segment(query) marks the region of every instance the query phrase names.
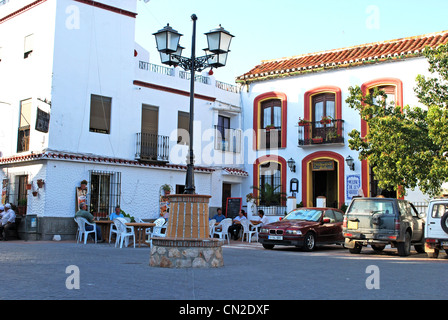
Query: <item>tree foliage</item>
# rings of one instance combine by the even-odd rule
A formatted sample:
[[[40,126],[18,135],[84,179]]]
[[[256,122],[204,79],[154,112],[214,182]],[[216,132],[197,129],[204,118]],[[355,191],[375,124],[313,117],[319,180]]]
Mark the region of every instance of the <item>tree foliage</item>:
[[[349,148],[359,151],[359,158],[368,160],[380,187],[386,189],[392,189],[397,190],[401,196],[406,189],[413,189],[418,186],[422,191],[432,196],[439,194],[443,183],[448,179],[448,162],[446,157],[448,150],[448,46],[444,45],[434,49],[426,48],[424,54],[429,63],[429,70],[434,77],[429,78],[419,75],[416,80],[417,84],[415,91],[419,101],[424,107],[397,106],[386,103],[386,95],[383,91],[376,89],[363,95],[359,86],[349,88],[350,94],[346,101],[350,107],[357,110],[368,125],[368,132],[365,137],[361,137],[361,133],[355,129],[349,133]]]

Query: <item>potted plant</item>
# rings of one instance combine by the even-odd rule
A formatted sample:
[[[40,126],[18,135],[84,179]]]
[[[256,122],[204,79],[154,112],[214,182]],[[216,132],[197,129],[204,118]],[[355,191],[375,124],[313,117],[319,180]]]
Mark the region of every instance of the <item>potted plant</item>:
[[[33,196],[36,197],[38,195],[38,191],[32,191]]]
[[[320,136],[315,136],[317,137],[313,137],[312,140],[313,143],[318,144],[323,142],[323,138]]]
[[[267,131],[270,131],[271,129],[275,129],[275,126],[272,124],[268,125],[265,127],[266,132]]]
[[[18,200],[17,213],[20,215],[24,215],[26,214],[27,206],[27,199],[25,198],[23,198]]]
[[[259,195],[258,198],[259,199],[261,204],[268,206],[276,206],[281,205],[282,202],[286,201],[286,197],[285,193],[281,191],[281,185],[279,185],[275,187],[271,186],[268,182],[264,186],[264,188],[260,188],[255,186],[251,186],[252,189],[258,190]]]
[[[88,187],[87,186],[88,182],[86,180],[82,180],[81,183],[81,189],[84,190]]]
[[[321,120],[320,121],[321,124],[330,124],[332,120],[333,119],[329,116],[323,116]]]
[[[37,182],[38,188],[42,188],[44,184],[44,180],[40,179],[38,179]]]
[[[31,190],[32,188],[32,183],[28,183],[27,185],[26,183],[26,190]]]
[[[310,121],[308,120],[302,119],[299,117],[298,125],[301,126],[305,126],[310,124]]]
[[[162,190],[163,190],[165,195],[169,195],[171,191],[171,187],[167,184],[163,184],[165,185],[162,185]]]

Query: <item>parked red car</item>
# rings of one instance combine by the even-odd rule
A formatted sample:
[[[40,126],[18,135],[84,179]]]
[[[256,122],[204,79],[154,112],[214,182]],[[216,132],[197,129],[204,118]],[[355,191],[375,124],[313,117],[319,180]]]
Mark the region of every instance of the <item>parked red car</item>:
[[[344,213],[340,210],[333,208],[309,208],[299,208],[292,211],[280,221],[268,224],[261,228],[258,237],[259,241],[265,249],[271,249],[276,245],[294,246],[301,247],[307,251],[313,251],[318,244],[344,244],[344,238],[342,232],[343,217]]]

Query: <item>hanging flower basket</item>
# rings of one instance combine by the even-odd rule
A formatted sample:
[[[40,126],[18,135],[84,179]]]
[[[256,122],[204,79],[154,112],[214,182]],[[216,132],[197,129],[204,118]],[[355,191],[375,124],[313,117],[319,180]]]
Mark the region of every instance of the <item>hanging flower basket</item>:
[[[32,188],[32,184],[27,184],[26,186],[26,190],[31,190]]]
[[[32,193],[35,198],[38,194],[38,191],[33,191]]]

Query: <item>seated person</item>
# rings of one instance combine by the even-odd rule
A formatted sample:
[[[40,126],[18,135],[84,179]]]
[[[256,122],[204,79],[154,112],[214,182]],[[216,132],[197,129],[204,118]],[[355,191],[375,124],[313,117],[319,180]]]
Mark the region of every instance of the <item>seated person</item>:
[[[260,209],[258,212],[259,220],[257,221],[251,221],[252,223],[258,227],[264,226],[265,225],[269,223],[269,218],[265,216],[264,215],[264,211]]]
[[[87,211],[87,204],[83,202],[80,206],[80,211],[76,212],[75,217],[80,217],[84,218],[90,223],[94,223],[94,217],[91,213]],[[104,240],[102,240],[101,230],[99,226],[95,224],[97,237],[98,242],[104,242]],[[86,231],[91,231],[93,230],[93,226],[89,225],[86,224],[85,227]],[[93,238],[93,234],[90,234],[92,237]]]
[[[112,221],[117,218],[124,218],[124,216],[121,212],[121,210],[120,206],[116,206],[114,212],[110,214],[110,220],[112,220]]]
[[[15,212],[11,209],[11,205],[8,203],[4,205],[4,211],[2,214],[0,222],[0,240],[7,240],[7,230],[15,227],[15,216],[16,218]],[[4,232],[4,237],[3,235]]]
[[[241,222],[241,220],[247,219],[245,215],[245,211],[242,209],[241,209],[238,214],[238,216],[233,219],[233,223],[228,229],[229,234],[231,235],[232,239],[237,240],[238,240],[240,232],[242,227]]]
[[[222,213],[221,207],[217,209],[217,214],[210,219],[210,220],[215,219],[217,223],[219,223],[226,218]]]

